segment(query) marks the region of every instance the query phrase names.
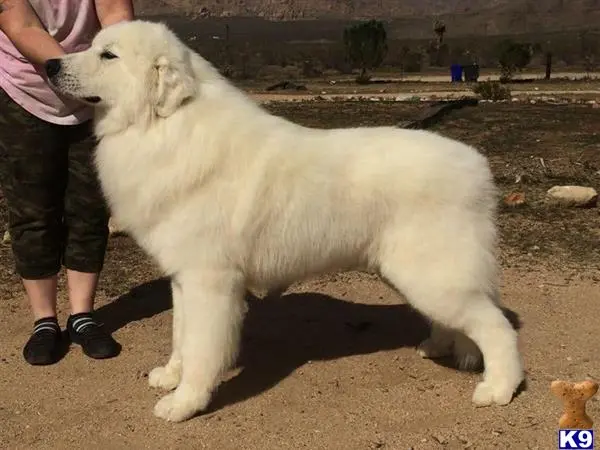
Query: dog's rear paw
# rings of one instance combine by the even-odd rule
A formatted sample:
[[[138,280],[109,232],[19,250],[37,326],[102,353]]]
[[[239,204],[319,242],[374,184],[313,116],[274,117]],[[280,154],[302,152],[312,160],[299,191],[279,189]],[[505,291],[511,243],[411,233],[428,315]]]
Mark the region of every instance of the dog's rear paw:
[[[462,333],[456,333],[454,340],[454,347],[453,352],[456,365],[459,370],[466,371],[475,371],[483,369],[483,356],[477,345],[470,339]]]
[[[152,370],[149,374],[148,378],[148,382],[151,387],[164,389],[165,390],[172,390],[176,388],[180,382],[181,372],[179,368],[172,365],[167,365],[163,367],[157,367]]]
[[[451,355],[452,351],[451,342],[446,342],[429,338],[420,343],[417,349],[417,353],[423,358],[429,359],[433,359],[442,358]]]
[[[170,422],[182,422],[191,418],[199,412],[206,408],[210,399],[210,394],[200,394],[196,391],[192,389],[179,386],[174,392],[166,395],[155,404],[154,411],[154,415],[159,418],[163,419]]]

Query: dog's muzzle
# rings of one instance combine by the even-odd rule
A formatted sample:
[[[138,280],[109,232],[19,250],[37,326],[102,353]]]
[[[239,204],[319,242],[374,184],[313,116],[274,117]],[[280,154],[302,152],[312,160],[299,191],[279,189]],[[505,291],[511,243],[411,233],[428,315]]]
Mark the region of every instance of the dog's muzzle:
[[[48,59],[45,64],[45,71],[48,78],[54,85],[56,78],[60,73],[62,66],[61,59]],[[91,104],[96,104],[100,102],[101,98],[97,96],[89,96],[82,99]]]

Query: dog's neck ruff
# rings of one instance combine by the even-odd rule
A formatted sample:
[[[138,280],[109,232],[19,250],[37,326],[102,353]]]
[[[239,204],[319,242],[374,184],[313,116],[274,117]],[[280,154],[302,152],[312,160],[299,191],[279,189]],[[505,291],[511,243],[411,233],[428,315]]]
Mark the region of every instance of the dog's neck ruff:
[[[150,129],[151,124],[164,119],[156,115],[151,106],[147,104],[144,108],[134,112],[122,110],[118,108],[100,106],[96,107],[94,122],[95,134],[100,139],[105,137],[109,137],[117,135],[133,127],[142,130]]]

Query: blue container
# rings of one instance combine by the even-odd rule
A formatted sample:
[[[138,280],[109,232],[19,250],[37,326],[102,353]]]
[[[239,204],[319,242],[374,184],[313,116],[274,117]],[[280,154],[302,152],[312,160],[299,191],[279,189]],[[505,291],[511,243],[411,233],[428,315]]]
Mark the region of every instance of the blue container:
[[[451,66],[451,76],[452,82],[462,82],[463,78],[463,69],[462,65],[455,64]]]

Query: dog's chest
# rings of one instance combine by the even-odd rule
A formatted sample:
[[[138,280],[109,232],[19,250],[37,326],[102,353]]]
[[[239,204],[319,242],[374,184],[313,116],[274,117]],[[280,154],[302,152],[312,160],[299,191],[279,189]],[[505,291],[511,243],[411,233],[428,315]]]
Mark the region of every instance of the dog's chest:
[[[111,141],[101,142],[98,147],[96,157],[96,163],[102,188],[114,213],[121,221],[129,223],[144,220],[144,211],[150,206],[142,197],[153,197],[149,191],[153,189],[152,177],[154,175],[142,158],[137,157],[138,150],[127,148],[127,142]]]

